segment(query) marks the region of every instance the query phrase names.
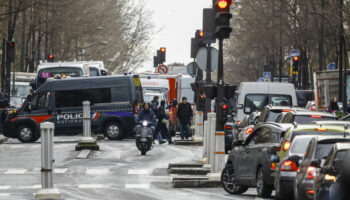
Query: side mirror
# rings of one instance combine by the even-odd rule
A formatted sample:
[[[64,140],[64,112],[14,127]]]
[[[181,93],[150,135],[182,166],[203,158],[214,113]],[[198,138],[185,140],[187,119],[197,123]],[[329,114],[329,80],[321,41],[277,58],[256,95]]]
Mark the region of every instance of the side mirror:
[[[243,140],[237,140],[235,141],[234,141],[233,145],[236,146],[242,146],[243,144]]]
[[[270,154],[274,155],[277,154],[277,147],[275,146],[269,146],[267,149],[267,153]]]
[[[242,105],[244,104],[240,104],[236,107],[239,109],[243,109],[244,106]]]
[[[310,164],[311,167],[320,168],[321,162],[320,160],[312,160]]]

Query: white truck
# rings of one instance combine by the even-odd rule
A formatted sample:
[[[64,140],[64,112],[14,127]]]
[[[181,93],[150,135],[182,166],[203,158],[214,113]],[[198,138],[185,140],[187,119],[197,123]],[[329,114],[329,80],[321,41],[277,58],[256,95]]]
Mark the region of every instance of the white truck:
[[[10,103],[9,103],[11,108],[17,108],[21,107],[31,88],[30,83],[33,79],[35,79],[36,74],[34,73],[20,72],[16,72],[14,75],[12,71],[11,76],[11,80],[10,99]]]

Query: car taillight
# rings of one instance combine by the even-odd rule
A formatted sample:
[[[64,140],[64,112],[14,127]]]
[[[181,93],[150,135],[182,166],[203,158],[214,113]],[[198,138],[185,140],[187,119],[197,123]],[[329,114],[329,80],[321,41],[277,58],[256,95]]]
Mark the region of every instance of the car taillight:
[[[225,125],[225,129],[228,130],[233,130],[233,127],[230,125]]]
[[[245,134],[245,135],[249,135],[252,131],[253,133],[253,128],[247,128]]]
[[[281,149],[281,146],[279,145],[276,146],[276,150],[278,153]]]
[[[314,118],[324,118],[322,116],[318,115],[312,115],[309,117]]]
[[[316,106],[315,105],[311,105],[311,111],[316,111]]]
[[[283,109],[282,112],[291,112],[293,110]]]
[[[288,141],[285,141],[284,146],[283,144],[283,149],[284,151],[288,151],[291,145],[292,144]]]
[[[298,169],[297,165],[293,161],[287,160],[288,161],[284,161],[281,166],[280,169],[280,171],[297,171]]]
[[[309,180],[311,180],[315,179],[316,175],[316,168],[314,167],[308,167],[307,172],[307,179]]]
[[[321,132],[326,132],[327,130],[327,128],[317,128],[314,130]]]
[[[271,169],[272,170],[276,170],[276,163],[275,162],[271,162],[270,170]]]
[[[236,124],[239,125],[241,124],[241,121],[236,121]]]

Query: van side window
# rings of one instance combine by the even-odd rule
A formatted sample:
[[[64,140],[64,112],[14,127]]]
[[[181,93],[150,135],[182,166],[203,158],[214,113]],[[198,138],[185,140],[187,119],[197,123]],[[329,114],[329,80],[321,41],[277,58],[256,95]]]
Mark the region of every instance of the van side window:
[[[46,109],[48,107],[49,103],[50,92],[42,92],[35,96],[31,102],[32,108],[32,110],[37,110]]]
[[[130,102],[130,88],[128,87],[114,87],[116,88],[112,88],[112,102]]]
[[[56,108],[71,107],[77,107],[82,106],[83,98],[82,94],[82,90],[68,90],[66,91],[56,91],[55,94],[55,100]]]
[[[83,91],[84,100],[90,101],[91,105],[95,104],[104,103],[111,103],[111,88],[97,88],[95,89],[91,89],[83,90]]]

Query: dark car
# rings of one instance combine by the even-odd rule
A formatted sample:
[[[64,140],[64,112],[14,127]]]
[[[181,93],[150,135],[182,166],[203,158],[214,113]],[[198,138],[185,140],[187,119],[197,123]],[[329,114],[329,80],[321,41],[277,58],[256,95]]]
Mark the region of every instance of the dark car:
[[[249,187],[256,187],[258,196],[263,198],[271,196],[274,184],[274,174],[276,165],[275,160],[277,158],[276,153],[276,147],[279,143],[281,137],[287,128],[281,125],[274,123],[265,123],[257,126],[244,143],[240,146],[236,146],[232,150],[229,156],[225,167],[222,173],[222,185],[227,192],[231,194],[241,194],[248,190]]]
[[[294,197],[301,200],[310,200],[314,199],[314,184],[317,177],[318,172],[323,165],[325,156],[326,158],[332,149],[335,143],[342,142],[350,142],[350,138],[343,137],[339,136],[318,136],[313,138],[308,145],[305,155],[304,159],[300,165],[300,169],[297,173],[295,186],[294,189]]]
[[[47,121],[55,123],[55,133],[67,133],[72,134],[77,133],[81,133],[83,129],[83,114],[82,101],[90,101],[91,109],[91,131],[102,133],[108,138],[112,140],[119,140],[131,133],[135,125],[135,115],[138,111],[143,100],[142,89],[139,76],[98,76],[94,77],[87,77],[71,78],[56,80],[47,80],[34,94],[31,102],[26,102],[18,111],[14,111],[9,114],[5,122],[4,135],[11,138],[17,138],[23,142],[35,142],[40,136],[39,126],[41,122]]]
[[[335,115],[328,113],[321,112],[303,111],[291,111],[293,112],[288,112],[284,117],[281,123],[288,123],[305,124],[309,124],[315,121],[326,121],[337,120],[337,118]]]
[[[259,117],[259,123],[266,122],[275,122],[277,119],[280,113],[284,112],[301,111],[305,111],[305,109],[303,108],[292,107],[284,106],[276,106],[268,105],[264,107],[264,108],[261,112],[261,113]]]
[[[350,143],[338,143],[336,144],[335,144],[328,156],[315,181],[315,199],[320,200],[326,200],[333,199],[335,198],[331,198],[330,190],[331,186],[335,183],[336,179],[336,177],[342,169],[342,165],[344,160],[347,153],[350,149]]]
[[[300,107],[305,107],[308,101],[313,101],[315,100],[314,95],[314,91],[312,90],[296,90],[296,94],[299,108]]]
[[[299,162],[304,155],[307,146],[311,139],[316,136],[312,135],[300,135],[295,137],[291,144],[290,150],[286,151],[284,156],[280,161],[276,168],[275,183],[275,191],[276,199],[293,199],[294,192],[290,189],[295,187],[295,179],[298,169]]]

